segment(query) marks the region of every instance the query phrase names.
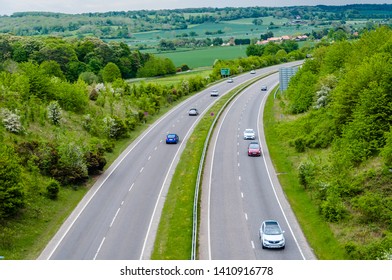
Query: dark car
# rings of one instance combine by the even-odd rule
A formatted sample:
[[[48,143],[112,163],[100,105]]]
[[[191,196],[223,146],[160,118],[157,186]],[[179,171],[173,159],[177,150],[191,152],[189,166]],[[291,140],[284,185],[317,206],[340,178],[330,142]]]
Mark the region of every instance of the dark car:
[[[216,89],[215,89],[211,91],[210,95],[211,97],[215,97],[219,96],[219,91]]]
[[[258,142],[251,142],[248,147],[248,156],[261,156],[261,148]]]
[[[197,109],[195,108],[191,108],[193,109],[190,109],[188,113],[189,113],[189,116],[197,116],[199,113]]]
[[[179,136],[176,134],[170,133],[172,134],[167,134],[166,139],[166,144],[177,144],[179,141]]]

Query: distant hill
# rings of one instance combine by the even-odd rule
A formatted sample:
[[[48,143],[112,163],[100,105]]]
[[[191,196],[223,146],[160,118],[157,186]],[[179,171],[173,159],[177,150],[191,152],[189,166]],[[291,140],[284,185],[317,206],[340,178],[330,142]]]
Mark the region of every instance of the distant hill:
[[[158,30],[186,30],[191,26],[197,24],[236,20],[245,18],[262,19],[267,17],[284,18],[291,20],[300,19],[310,21],[338,21],[378,19],[390,20],[392,13],[392,4],[386,4],[380,5],[372,4],[332,6],[305,6],[283,7],[256,7],[236,8],[232,7],[220,8],[196,8],[164,10],[117,11],[102,13],[68,14],[44,12],[19,12],[9,16],[0,16],[0,33],[8,33],[20,36],[51,35],[68,37],[69,36],[81,37],[92,36],[102,39],[131,39],[134,33]],[[255,26],[261,21],[253,21]]]

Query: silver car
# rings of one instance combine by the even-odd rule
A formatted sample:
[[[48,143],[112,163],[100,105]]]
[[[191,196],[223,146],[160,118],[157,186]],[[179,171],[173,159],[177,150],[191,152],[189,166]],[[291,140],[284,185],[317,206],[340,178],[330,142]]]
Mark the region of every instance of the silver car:
[[[255,133],[253,129],[248,128],[247,130],[246,128],[243,134],[243,138],[246,140],[255,140]]]
[[[264,221],[263,221],[259,230],[259,235],[261,243],[263,249],[268,248],[279,248],[284,249],[285,247],[285,243],[284,232],[281,228],[279,224],[276,220],[266,220]]]
[[[190,117],[191,116],[197,116],[199,113],[197,109],[195,108],[191,108],[188,113]]]

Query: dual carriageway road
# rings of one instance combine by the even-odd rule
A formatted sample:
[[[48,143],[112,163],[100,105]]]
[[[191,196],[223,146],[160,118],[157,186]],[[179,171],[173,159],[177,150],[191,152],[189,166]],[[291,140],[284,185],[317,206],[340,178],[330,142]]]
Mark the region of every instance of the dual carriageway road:
[[[194,95],[172,109],[153,124],[132,143],[102,175],[68,218],[38,258],[40,259],[75,260],[145,260],[150,258],[165,197],[178,161],[188,139],[201,116],[207,112],[217,98],[209,96],[211,89],[218,89],[221,96],[255,76],[275,72],[282,66],[299,65],[297,62],[260,69],[253,75],[247,73],[234,77],[234,83],[220,82]],[[289,207],[281,201],[284,197],[278,186],[271,185],[274,180],[266,164],[268,154],[263,143],[263,158],[247,158],[245,144],[240,138],[243,129],[253,126],[258,133],[258,140],[262,141],[261,114],[263,95],[259,90],[260,83],[256,83],[238,96],[224,115],[229,124],[223,121],[213,141],[215,156],[207,155],[205,178],[210,178],[210,182],[203,182],[203,193],[210,193],[209,197],[202,199],[202,219],[200,235],[200,259],[312,259],[312,255]],[[264,217],[273,217],[281,221],[286,232],[287,245],[285,250],[277,251],[262,250],[257,238],[258,227]],[[180,137],[180,142],[176,145],[167,145],[164,140],[167,133],[177,133]],[[268,83],[269,88],[276,84],[277,74],[262,79],[262,83]],[[188,116],[188,109],[196,107],[201,114],[196,117]]]

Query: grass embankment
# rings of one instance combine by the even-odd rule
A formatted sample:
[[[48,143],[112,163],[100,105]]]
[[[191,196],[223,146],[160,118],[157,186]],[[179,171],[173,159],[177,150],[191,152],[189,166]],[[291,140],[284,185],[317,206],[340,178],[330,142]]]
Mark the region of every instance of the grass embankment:
[[[268,98],[265,106],[264,117],[264,122],[265,134],[269,152],[281,185],[308,241],[318,259],[327,260],[339,260],[347,258],[344,251],[326,222],[320,216],[318,207],[314,204],[308,194],[300,184],[298,178],[297,167],[302,159],[301,155],[288,145],[290,139],[285,139],[279,131],[281,122],[284,122],[284,115],[279,105],[279,99],[274,99],[272,93]],[[317,156],[323,156],[321,153]]]

